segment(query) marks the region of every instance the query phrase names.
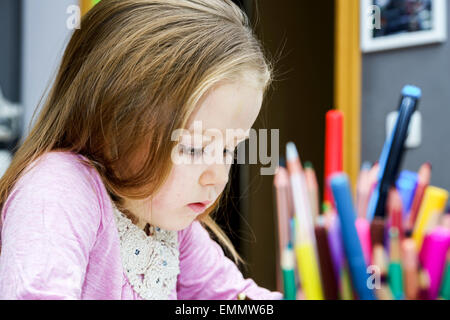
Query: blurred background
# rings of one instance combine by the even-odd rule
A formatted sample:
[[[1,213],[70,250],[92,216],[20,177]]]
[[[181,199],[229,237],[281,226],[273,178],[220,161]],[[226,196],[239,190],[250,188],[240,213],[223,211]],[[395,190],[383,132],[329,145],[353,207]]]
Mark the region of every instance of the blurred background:
[[[400,0],[369,1],[363,0],[280,1],[234,0],[250,17],[253,28],[266,49],[269,58],[276,62],[275,82],[270,90],[255,128],[280,129],[280,154],[284,155],[284,146],[289,140],[296,143],[303,161],[311,161],[316,171],[320,189],[323,190],[325,114],[328,110],[337,109],[344,113],[344,168],[354,184],[362,161],[377,162],[386,136],[386,119],[389,113],[396,109],[402,87],[406,84],[415,84],[423,89],[423,97],[419,107],[422,119],[420,128],[421,144],[407,150],[403,167],[415,172],[426,160],[433,164],[432,184],[450,190],[450,141],[450,127],[448,123],[450,116],[450,46],[442,34],[448,33],[448,24],[441,19],[449,14],[450,6],[440,6],[442,1]],[[46,89],[51,85],[66,44],[73,30],[67,27],[68,18],[75,12],[68,9],[78,6],[82,15],[94,4],[94,0],[0,0],[0,130],[0,169],[2,174],[19,143],[27,135],[33,113],[37,111]],[[273,176],[260,176],[260,165],[234,165],[229,196],[217,218],[247,263],[242,269],[245,276],[250,276],[259,284],[273,290],[276,286],[275,270],[276,262],[276,227]],[[381,24],[371,35],[370,41],[389,41],[389,36],[399,36],[396,46],[385,46],[383,50],[361,50],[361,35],[367,19],[375,23],[378,16]],[[426,40],[420,32],[438,29],[440,36]],[[382,10],[367,11],[368,4]]]

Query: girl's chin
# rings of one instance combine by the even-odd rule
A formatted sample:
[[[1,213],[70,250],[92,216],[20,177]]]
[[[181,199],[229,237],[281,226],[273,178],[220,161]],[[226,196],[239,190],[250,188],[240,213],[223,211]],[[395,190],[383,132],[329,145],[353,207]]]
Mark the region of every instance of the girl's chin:
[[[167,221],[162,221],[162,223],[155,225],[164,230],[169,231],[179,231],[183,230],[187,228],[196,220],[200,220],[207,212],[195,212],[191,209],[189,207],[185,207],[184,210],[179,211],[176,213],[170,213],[170,219],[163,219]]]
[[[197,219],[197,215],[191,215],[190,217],[186,217],[186,216],[178,218],[178,219],[177,223],[170,223],[166,225],[162,226],[159,227],[162,229],[168,231],[181,231],[187,228]]]

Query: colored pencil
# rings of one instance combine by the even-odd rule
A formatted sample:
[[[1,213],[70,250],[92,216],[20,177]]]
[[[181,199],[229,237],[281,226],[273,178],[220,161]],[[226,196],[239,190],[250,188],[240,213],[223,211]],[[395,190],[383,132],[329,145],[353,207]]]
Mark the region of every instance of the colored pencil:
[[[318,223],[315,228],[315,232],[318,252],[319,258],[321,275],[324,298],[327,300],[338,300],[338,285],[336,275],[333,269],[333,263],[329,246],[328,237],[328,233],[326,228],[323,219],[319,219]]]
[[[396,188],[392,187],[389,192],[388,197],[388,203],[387,203],[390,222],[390,226],[397,228],[400,243],[404,238],[403,227],[403,217],[402,204],[402,200],[399,193]]]
[[[359,298],[365,300],[372,300],[375,298],[374,293],[367,285],[368,274],[367,273],[367,266],[364,260],[364,255],[358,237],[355,225],[356,213],[353,205],[351,189],[346,174],[341,173],[332,175],[330,182],[340,222],[344,247],[352,280],[353,285]]]
[[[419,290],[419,276],[418,274],[419,270],[418,259],[418,255],[415,240],[408,238],[403,240],[402,245],[402,261],[403,265],[404,282],[405,298],[409,300],[415,300],[418,298]]]
[[[343,169],[343,113],[338,110],[331,110],[326,113],[325,136],[325,155],[324,196],[324,200],[330,203],[334,207],[333,195],[330,188],[329,179],[331,175],[337,172],[341,172]]]
[[[316,175],[313,167],[311,163],[306,161],[305,166],[305,177],[308,191],[308,195],[310,200],[311,208],[311,212],[313,216],[314,221],[318,218],[319,214],[319,206],[318,185]]]
[[[278,167],[275,174],[274,180],[274,184],[276,195],[277,216],[278,236],[278,242],[277,259],[280,260],[282,252],[287,245],[289,241],[289,218],[288,197],[287,193],[290,187],[288,173],[286,169],[282,167]],[[282,290],[282,278],[281,269],[279,264],[277,264],[277,290]]]
[[[419,211],[423,198],[425,191],[429,184],[430,183],[432,168],[431,164],[427,162],[420,167],[418,174],[418,182],[415,193],[414,197],[408,217],[406,225],[406,232],[411,233],[414,227]]]
[[[425,192],[423,201],[415,224],[413,233],[412,237],[416,242],[418,249],[421,250],[421,248],[427,225],[434,214],[441,212],[445,209],[446,204],[448,200],[449,194],[446,190],[432,186],[428,186]]]
[[[403,285],[403,278],[401,262],[401,249],[400,245],[399,232],[397,226],[391,226],[389,231],[390,241],[390,257],[388,273],[389,282],[389,286],[391,290],[393,297],[397,300],[401,300],[404,298]]]
[[[358,179],[357,186],[356,191],[357,189],[356,200],[356,208],[358,217],[366,217],[366,212],[365,208],[367,204],[370,194],[371,189],[370,180],[370,175],[369,177],[371,166],[369,162],[365,162],[362,166]]]
[[[283,277],[283,282],[284,300],[296,300],[297,294],[296,282],[295,277],[295,256],[291,244],[288,244],[283,250],[281,257],[281,266]]]
[[[319,268],[317,257],[315,240],[314,235],[314,229],[307,192],[305,179],[300,160],[297,150],[294,144],[291,142],[287,144],[286,152],[287,158],[287,165],[290,178],[297,224],[296,231],[295,252],[296,250],[298,268],[300,277],[306,298],[312,300],[322,300],[323,298]]]

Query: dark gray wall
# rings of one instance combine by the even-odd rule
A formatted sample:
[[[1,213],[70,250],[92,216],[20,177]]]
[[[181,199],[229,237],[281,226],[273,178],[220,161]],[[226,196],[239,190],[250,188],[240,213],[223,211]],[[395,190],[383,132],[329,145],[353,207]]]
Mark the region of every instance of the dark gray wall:
[[[433,168],[431,184],[450,190],[450,39],[446,43],[417,47],[411,47],[398,50],[364,54],[363,59],[362,121],[362,160],[376,161],[379,157],[385,138],[385,121],[388,113],[396,109],[403,84],[413,84],[421,87],[424,94],[419,106],[422,117],[422,145],[415,149],[407,149],[402,167],[409,170],[417,171],[421,164],[427,161],[431,161]],[[448,19],[450,19],[450,5],[448,9]],[[450,36],[450,30],[448,26],[448,33]]]
[[[4,96],[9,100],[16,102],[19,102],[20,96],[20,82],[21,50],[21,0],[0,0],[0,41],[1,45],[0,54],[0,85],[3,91]]]
[[[22,36],[22,17],[21,12],[22,4],[22,0],[0,0],[0,87],[6,99],[13,102],[21,102],[21,68],[22,46],[21,42]],[[6,149],[13,150],[19,139],[18,137],[16,140],[6,143],[0,141],[0,149]]]

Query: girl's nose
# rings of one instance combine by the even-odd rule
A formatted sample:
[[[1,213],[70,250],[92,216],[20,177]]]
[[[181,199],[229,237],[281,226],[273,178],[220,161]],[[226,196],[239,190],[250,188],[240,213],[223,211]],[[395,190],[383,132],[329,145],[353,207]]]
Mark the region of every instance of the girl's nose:
[[[223,164],[212,164],[201,174],[199,182],[201,186],[214,185],[224,185],[228,182],[229,176],[229,169],[227,165]]]

